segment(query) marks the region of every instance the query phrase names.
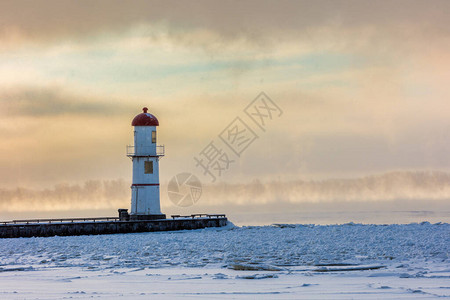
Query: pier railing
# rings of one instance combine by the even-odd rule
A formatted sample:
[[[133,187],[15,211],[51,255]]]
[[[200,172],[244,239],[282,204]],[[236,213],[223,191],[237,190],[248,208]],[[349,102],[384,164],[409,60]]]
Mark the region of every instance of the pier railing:
[[[0,224],[6,225],[35,224],[41,224],[62,223],[87,222],[110,221],[120,221],[120,217],[95,217],[91,218],[65,218],[43,219],[34,219],[20,220],[4,221],[0,221]],[[224,218],[227,216],[224,214],[193,214],[189,215],[171,215],[172,219],[179,219],[183,218],[188,219],[207,218],[214,219],[220,218]]]
[[[92,218],[69,218],[47,219],[38,219],[18,220],[6,221],[0,222],[0,224],[8,225],[9,224],[21,224],[40,223],[55,223],[60,222],[58,223],[67,222],[72,223],[76,221],[89,221],[93,222],[100,221],[117,221],[120,219],[117,217],[96,217]]]
[[[174,219],[181,218],[187,218],[191,219],[198,218],[225,218],[225,214],[192,214],[190,215],[184,215],[186,216],[178,215],[172,215],[170,216]]]

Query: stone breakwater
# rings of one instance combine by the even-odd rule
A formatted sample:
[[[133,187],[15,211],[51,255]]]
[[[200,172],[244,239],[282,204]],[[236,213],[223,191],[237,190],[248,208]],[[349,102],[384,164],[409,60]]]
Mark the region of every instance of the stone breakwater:
[[[12,224],[0,225],[0,238],[37,237],[62,236],[90,235],[147,232],[200,229],[210,227],[221,227],[227,225],[227,217],[221,217],[219,218],[209,218],[173,219],[147,220],[125,221],[100,221],[52,223],[42,223]]]

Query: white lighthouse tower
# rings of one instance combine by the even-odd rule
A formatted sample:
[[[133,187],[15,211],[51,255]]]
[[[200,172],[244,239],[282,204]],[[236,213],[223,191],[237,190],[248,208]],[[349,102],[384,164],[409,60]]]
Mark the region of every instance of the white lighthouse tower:
[[[134,126],[134,146],[127,146],[127,156],[131,158],[133,163],[133,176],[131,188],[132,194],[130,220],[142,220],[165,219],[165,215],[161,213],[160,204],[159,160],[164,154],[164,146],[157,146],[157,133],[156,128],[160,124],[155,116],[147,112],[148,108],[144,107],[143,112],[135,117],[132,122],[132,126]]]

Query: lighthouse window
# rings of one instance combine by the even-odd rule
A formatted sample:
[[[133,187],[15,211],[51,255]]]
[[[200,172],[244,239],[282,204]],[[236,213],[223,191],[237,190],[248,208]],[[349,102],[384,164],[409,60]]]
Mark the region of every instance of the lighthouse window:
[[[144,172],[146,174],[153,174],[153,161],[145,161],[144,168],[145,169]]]
[[[156,131],[152,131],[152,143],[156,143]]]

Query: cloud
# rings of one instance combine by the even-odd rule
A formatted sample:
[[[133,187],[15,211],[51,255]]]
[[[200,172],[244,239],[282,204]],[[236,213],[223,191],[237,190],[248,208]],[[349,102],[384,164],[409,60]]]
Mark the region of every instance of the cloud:
[[[185,2],[179,1],[135,1],[128,3],[121,1],[87,1],[52,0],[48,1],[3,1],[0,5],[0,18],[2,22],[0,33],[4,38],[16,39],[21,35],[25,39],[48,41],[63,39],[78,39],[89,38],[103,33],[108,34],[126,31],[131,27],[144,23],[156,25],[164,23],[167,27],[167,33],[181,42],[195,44],[196,40],[185,40],[185,33],[194,30],[207,29],[218,34],[221,39],[230,41],[242,38],[264,44],[269,40],[276,40],[285,36],[309,39],[314,39],[314,35],[325,28],[331,27],[341,31],[358,29],[365,31],[375,26],[385,32],[394,28],[407,27],[422,28],[427,35],[448,35],[450,26],[446,13],[450,8],[450,3],[444,0],[424,1],[402,0],[388,3],[379,1],[353,1],[349,0],[333,1],[328,0],[318,1],[259,1],[255,0],[241,1],[210,1],[202,0]]]
[[[95,99],[84,96],[79,96],[70,93],[58,87],[33,87],[27,86],[25,87],[17,87],[6,89],[2,89],[0,93],[0,105],[5,116],[11,117],[18,116],[41,117],[52,117],[62,115],[72,115],[81,116],[86,115],[107,117],[113,115],[123,115],[127,113],[131,114],[137,110],[132,105],[128,105],[124,100],[122,103],[112,102],[107,102],[102,99]]]

